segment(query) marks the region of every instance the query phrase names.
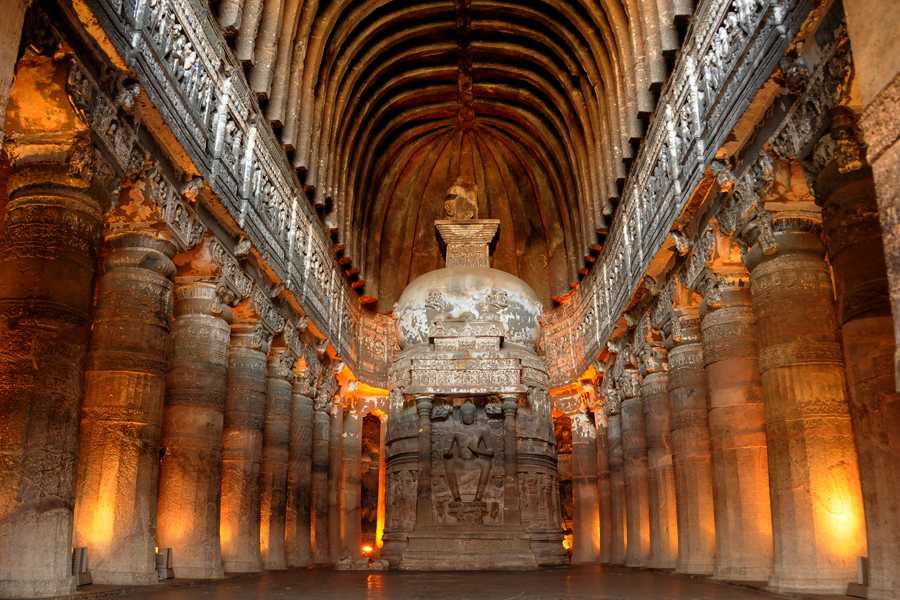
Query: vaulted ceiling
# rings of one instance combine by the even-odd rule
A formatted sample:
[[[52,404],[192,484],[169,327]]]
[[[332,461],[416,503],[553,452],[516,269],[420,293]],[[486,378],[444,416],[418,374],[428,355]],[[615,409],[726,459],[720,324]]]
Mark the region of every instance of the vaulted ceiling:
[[[410,279],[442,264],[432,222],[440,213],[445,192],[457,175],[467,176],[479,185],[480,216],[502,220],[494,266],[524,278],[548,304],[588,269],[610,223],[620,187],[654,105],[654,92],[665,79],[672,54],[679,46],[678,24],[693,12],[690,0],[221,0],[211,6],[236,54],[246,67],[248,78],[309,195],[333,232],[340,260],[359,292],[376,300],[379,310],[388,311]]]

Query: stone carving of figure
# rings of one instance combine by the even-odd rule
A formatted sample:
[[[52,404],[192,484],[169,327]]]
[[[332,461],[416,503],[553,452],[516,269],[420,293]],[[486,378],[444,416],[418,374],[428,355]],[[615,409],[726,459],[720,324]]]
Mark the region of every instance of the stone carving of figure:
[[[475,502],[481,502],[489,479],[491,464],[494,453],[488,442],[490,434],[489,427],[475,423],[477,408],[471,401],[466,401],[460,408],[461,424],[456,427],[449,446],[444,455],[446,476],[454,502],[461,502],[459,487],[459,478],[468,463],[473,463],[479,469],[479,476]]]
[[[449,189],[444,202],[444,207],[445,215],[448,219],[459,220],[469,220],[477,218],[477,185],[466,179],[460,176]]]

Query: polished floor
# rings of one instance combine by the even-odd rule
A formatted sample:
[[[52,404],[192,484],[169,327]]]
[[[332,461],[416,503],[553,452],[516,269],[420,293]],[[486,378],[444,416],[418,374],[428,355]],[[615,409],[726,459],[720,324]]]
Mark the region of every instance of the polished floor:
[[[188,582],[173,582],[155,587],[129,591],[119,597],[140,600],[343,600],[361,599],[382,600],[689,600],[765,600],[779,597],[763,591],[674,574],[594,566],[531,572],[427,573],[390,572],[384,573],[339,572],[328,570],[298,570],[239,576],[212,583]],[[79,596],[92,596],[89,585]]]

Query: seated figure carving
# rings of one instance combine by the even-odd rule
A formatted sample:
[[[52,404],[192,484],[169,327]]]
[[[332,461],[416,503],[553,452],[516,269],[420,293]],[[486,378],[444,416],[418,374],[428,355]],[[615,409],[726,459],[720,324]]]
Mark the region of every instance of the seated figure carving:
[[[461,424],[456,427],[449,446],[444,454],[445,468],[448,483],[454,502],[462,502],[459,487],[459,480],[466,467],[466,463],[473,463],[480,472],[474,502],[482,502],[485,489],[489,479],[491,464],[494,453],[490,446],[488,441],[490,433],[487,426],[476,423],[477,407],[470,401],[466,401],[460,408]]]

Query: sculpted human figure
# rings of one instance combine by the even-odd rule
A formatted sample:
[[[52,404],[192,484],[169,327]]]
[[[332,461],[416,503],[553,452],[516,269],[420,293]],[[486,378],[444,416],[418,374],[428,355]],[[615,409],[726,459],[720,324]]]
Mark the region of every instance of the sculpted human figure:
[[[449,446],[444,455],[447,479],[454,501],[461,502],[461,498],[459,490],[459,477],[467,462],[473,462],[479,468],[479,477],[475,501],[481,502],[490,474],[491,461],[494,454],[488,443],[489,430],[486,426],[475,424],[477,408],[471,401],[467,401],[460,407],[461,423],[456,428]]]

